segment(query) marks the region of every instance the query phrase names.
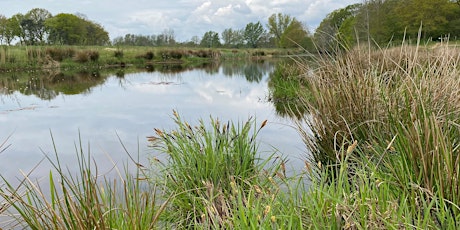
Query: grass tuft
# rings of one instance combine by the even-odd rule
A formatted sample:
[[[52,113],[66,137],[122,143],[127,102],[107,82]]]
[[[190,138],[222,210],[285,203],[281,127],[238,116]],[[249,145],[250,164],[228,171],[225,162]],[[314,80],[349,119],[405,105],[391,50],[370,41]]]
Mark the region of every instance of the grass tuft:
[[[0,189],[0,195],[11,208],[15,210],[17,214],[11,213],[10,217],[16,221],[9,224],[11,228],[21,226],[32,229],[153,229],[158,223],[160,214],[168,202],[167,198],[160,203],[157,199],[157,188],[146,180],[144,170],[138,163],[134,174],[129,173],[129,169],[126,165],[124,175],[117,170],[120,178],[113,178],[99,175],[96,164],[93,160],[89,151],[85,153],[81,142],[76,146],[78,167],[78,172],[75,176],[69,171],[65,170],[61,165],[58,152],[56,150],[54,158],[45,154],[46,159],[50,162],[53,167],[49,174],[49,189],[44,188],[37,182],[32,180],[29,173],[24,175],[19,186],[14,186],[2,176],[5,186]]]
[[[168,206],[165,218],[179,228],[187,227],[202,228],[222,228],[235,227],[235,219],[243,222],[238,224],[248,225],[243,218],[249,218],[239,212],[250,211],[250,207],[257,207],[258,215],[261,216],[266,205],[252,203],[261,199],[251,200],[255,197],[259,198],[264,193],[275,191],[269,179],[280,174],[280,161],[270,162],[271,158],[263,160],[258,158],[256,139],[258,132],[267,124],[266,120],[257,128],[252,119],[236,125],[229,122],[223,123],[217,119],[211,118],[209,126],[202,121],[195,127],[186,122],[174,111],[173,119],[178,127],[171,131],[155,129],[156,136],[149,139],[153,141],[153,147],[159,151],[167,154],[167,162],[164,163],[158,160],[154,160],[154,165],[160,169],[159,182],[164,184],[165,193],[174,195]]]

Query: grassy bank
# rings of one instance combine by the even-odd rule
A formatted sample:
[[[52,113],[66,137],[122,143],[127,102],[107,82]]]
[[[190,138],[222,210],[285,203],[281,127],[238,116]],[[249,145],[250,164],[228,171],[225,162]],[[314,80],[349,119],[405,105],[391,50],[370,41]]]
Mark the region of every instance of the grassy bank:
[[[172,64],[188,66],[198,65],[215,61],[242,59],[257,59],[290,54],[300,51],[296,50],[272,49],[212,49],[192,48],[158,47],[102,47],[92,46],[88,47],[80,46],[0,46],[0,72],[23,71],[35,71],[55,69],[67,70],[71,69],[94,68],[122,67],[131,66],[148,69],[153,68],[158,65]]]
[[[337,219],[332,221],[342,227],[373,228],[426,228],[455,229],[460,226],[460,154],[459,149],[460,125],[460,83],[459,48],[443,44],[435,47],[413,46],[405,45],[395,48],[378,49],[366,47],[357,47],[345,53],[320,59],[313,73],[307,76],[306,93],[301,97],[309,112],[299,124],[299,129],[312,155],[311,161],[316,168],[328,175],[319,177],[323,184],[317,189],[329,202],[322,203]]]

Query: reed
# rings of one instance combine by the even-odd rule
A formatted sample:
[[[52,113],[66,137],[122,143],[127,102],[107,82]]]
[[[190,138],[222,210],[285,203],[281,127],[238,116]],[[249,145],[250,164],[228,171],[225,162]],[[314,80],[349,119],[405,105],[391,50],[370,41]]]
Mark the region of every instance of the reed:
[[[211,119],[209,126],[201,120],[199,124],[193,127],[181,119],[182,118],[174,111],[174,120],[177,126],[176,130],[168,131],[156,129],[156,136],[151,137],[154,148],[159,151],[167,154],[167,162],[163,163],[158,160],[153,161],[160,172],[158,176],[159,184],[163,184],[165,194],[174,194],[174,198],[170,200],[166,214],[167,222],[174,223],[175,228],[191,227],[198,228],[202,227],[223,228],[233,225],[231,219],[235,218],[234,213],[240,207],[234,195],[239,194],[245,197],[253,197],[256,186],[260,192],[268,190],[267,186],[271,184],[267,177],[274,177],[280,168],[280,161],[270,162],[272,158],[262,159],[257,158],[257,147],[256,140],[258,132],[266,125],[266,120],[257,129],[252,119],[237,125],[229,122],[223,123],[216,119]]]
[[[76,146],[78,167],[78,172],[75,176],[61,165],[57,150],[54,157],[45,155],[46,159],[52,164],[53,169],[49,174],[49,189],[43,189],[41,184],[31,179],[30,173],[24,174],[19,186],[14,186],[2,176],[5,185],[0,190],[0,195],[10,208],[18,214],[11,213],[10,217],[15,221],[4,227],[13,228],[21,227],[33,229],[153,229],[158,223],[160,215],[168,201],[167,197],[161,202],[156,199],[157,192],[156,187],[145,179],[144,170],[138,164],[134,174],[128,173],[128,166],[125,167],[125,173],[118,171],[119,178],[112,178],[99,175],[96,163],[92,162],[90,150],[85,154],[80,138],[80,145]]]
[[[317,60],[318,65],[310,69],[311,73],[306,79],[307,93],[301,93],[304,105],[309,112],[297,125],[311,154],[310,164],[328,173],[319,175],[331,186],[336,186],[337,181],[345,180],[340,178],[343,167],[343,150],[359,141],[356,153],[357,162],[366,162],[365,167],[353,165],[345,168],[348,174],[346,180],[353,184],[358,183],[354,180],[360,171],[369,172],[368,165],[374,165],[374,170],[370,173],[384,175],[382,179],[393,185],[388,188],[388,193],[394,193],[408,200],[420,210],[408,208],[409,212],[397,218],[412,218],[425,226],[448,228],[458,225],[460,210],[459,205],[460,154],[459,149],[460,123],[460,82],[459,49],[448,44],[442,44],[436,47],[403,44],[396,48],[387,48],[357,47],[333,56],[323,56]],[[344,193],[348,194],[361,191],[363,187],[359,186]],[[394,200],[398,206],[402,205],[401,200]]]

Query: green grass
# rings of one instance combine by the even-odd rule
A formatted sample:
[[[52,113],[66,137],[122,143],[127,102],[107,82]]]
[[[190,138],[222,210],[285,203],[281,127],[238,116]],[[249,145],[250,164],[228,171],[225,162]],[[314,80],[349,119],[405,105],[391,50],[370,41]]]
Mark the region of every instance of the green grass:
[[[48,189],[42,188],[41,184],[31,178],[31,173],[25,174],[19,185],[15,186],[2,176],[4,185],[0,190],[0,194],[9,209],[3,209],[2,213],[12,209],[16,212],[6,213],[12,220],[8,226],[1,226],[10,228],[17,227],[23,227],[29,229],[153,229],[158,223],[159,217],[168,201],[168,197],[161,201],[156,200],[157,190],[155,185],[147,182],[143,168],[136,162],[135,174],[129,173],[128,163],[123,172],[117,169],[119,178],[108,177],[99,175],[96,164],[91,157],[90,149],[85,153],[80,139],[79,146],[75,145],[76,156],[78,164],[78,173],[74,175],[61,164],[57,150],[54,157],[45,155],[46,159],[54,166],[48,176]]]
[[[276,175],[280,163],[272,163],[268,165],[270,158],[259,160],[256,141],[257,133],[266,125],[266,121],[262,122],[259,128],[254,127],[254,123],[251,118],[246,122],[236,125],[230,122],[222,123],[217,119],[210,119],[210,126],[201,121],[198,125],[193,127],[182,119],[175,111],[173,119],[178,127],[171,131],[163,131],[156,128],[156,137],[152,137],[154,148],[167,154],[167,162],[153,161],[155,166],[160,172],[157,183],[163,184],[166,194],[175,194],[166,211],[167,222],[173,223],[175,227],[214,228],[223,228],[233,226],[232,220],[236,206],[240,206],[240,202],[246,202],[247,197],[254,197],[256,192],[263,193],[271,183],[268,178]]]
[[[232,59],[253,59],[268,58],[293,53],[299,51],[293,50],[269,49],[240,49],[236,50],[220,49],[187,48],[183,47],[148,47],[126,46],[109,47],[105,46],[0,46],[0,72],[21,71],[40,71],[52,69],[67,69],[96,68],[119,67],[134,66],[138,68],[149,68],[155,65],[159,66],[167,64],[173,64],[187,66],[194,66],[199,64]]]
[[[345,206],[351,205],[350,212],[363,214],[362,205],[378,210],[391,216],[392,223],[385,223],[383,228],[396,228],[400,225],[405,227],[454,229],[460,226],[459,196],[460,192],[460,148],[460,110],[459,103],[460,71],[458,49],[444,44],[437,47],[412,46],[404,45],[394,48],[380,48],[358,47],[335,56],[328,56],[318,59],[318,65],[307,79],[306,92],[298,93],[309,113],[298,123],[299,130],[312,155],[309,163],[321,169],[319,194],[330,196],[334,205],[340,205],[345,200]],[[335,221],[340,226],[355,226],[359,229],[379,227],[369,225],[368,215],[351,217],[351,222]],[[381,200],[396,205],[391,210],[379,210]],[[343,150],[358,142],[357,150],[350,156]],[[346,166],[343,161],[344,156],[354,160],[353,165]],[[369,180],[379,181],[380,187],[373,187]],[[365,203],[352,208],[359,198]],[[368,204],[366,200],[375,200],[378,206]],[[333,206],[329,206],[328,212],[337,213]],[[328,203],[320,203],[318,208],[323,208]],[[348,188],[348,183],[358,186]],[[384,191],[381,198],[382,186]]]

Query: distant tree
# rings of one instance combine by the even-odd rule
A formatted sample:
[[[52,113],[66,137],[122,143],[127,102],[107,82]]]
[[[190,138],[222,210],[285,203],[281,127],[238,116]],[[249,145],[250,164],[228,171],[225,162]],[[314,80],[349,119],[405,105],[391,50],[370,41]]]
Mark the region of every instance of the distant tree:
[[[49,31],[49,42],[52,44],[81,45],[105,45],[109,43],[109,37],[107,32],[99,25],[90,21],[84,19],[72,14],[61,13],[51,18],[46,21],[46,26]]]
[[[295,48],[300,46],[307,49],[312,49],[313,44],[312,43],[311,39],[308,32],[302,24],[302,23],[295,19],[291,21],[290,25],[286,28],[281,37],[279,44],[280,47],[285,48]]]
[[[163,41],[162,40],[162,45],[175,45],[176,41],[175,40],[175,34],[173,29],[165,29],[161,35],[160,36],[162,37]]]
[[[108,32],[100,25],[94,22],[88,21],[90,20],[84,20],[83,18],[86,29],[86,33],[87,35],[84,44],[89,45],[105,45],[110,44],[110,40]]]
[[[218,32],[211,31],[209,31],[204,34],[202,40],[201,38],[200,46],[203,47],[213,48],[221,46],[221,45]]]
[[[5,39],[6,28],[7,24],[7,20],[8,20],[4,15],[0,15],[0,44],[3,44],[3,42]]]
[[[200,43],[200,38],[199,37],[195,35],[195,37],[194,35],[191,39],[192,44],[195,46],[199,45]]]
[[[342,32],[347,32],[347,36],[349,36],[355,25],[349,23],[357,21],[352,19],[357,15],[363,4],[354,4],[334,11],[328,14],[321,22],[319,26],[316,30],[314,36],[315,43],[321,51],[328,51],[337,49],[338,47],[342,47],[341,35],[339,34],[339,30],[344,22],[348,20],[346,28],[351,30],[349,31],[342,27]]]
[[[265,31],[261,23],[259,22],[255,23],[250,23],[246,25],[244,32],[244,38],[248,46],[253,48],[257,48],[260,40],[263,36],[265,32]]]
[[[228,28],[223,31],[221,36],[224,43],[223,45],[227,47],[231,47],[236,48],[242,46],[244,42],[244,34],[242,30],[235,30],[231,28]]]
[[[275,37],[276,41],[276,42],[280,42],[283,35],[285,31],[294,19],[295,19],[288,15],[280,13],[276,14],[272,14],[268,19],[268,24],[267,26],[270,34],[271,34]]]
[[[47,29],[45,26],[45,21],[52,16],[50,12],[44,9],[38,8],[34,8],[24,15],[24,18],[20,22],[23,32],[25,36],[25,40],[27,44],[35,45],[36,44],[44,44],[46,40],[47,33]]]
[[[21,28],[17,17],[12,16],[14,17],[12,17],[8,19],[7,20],[4,33],[4,39],[8,45],[11,45],[12,42],[15,38],[20,36],[21,34]]]
[[[72,14],[61,13],[46,21],[46,25],[50,32],[49,38],[49,42],[52,44],[80,45],[84,43],[87,32],[86,30],[86,26],[82,19]]]

